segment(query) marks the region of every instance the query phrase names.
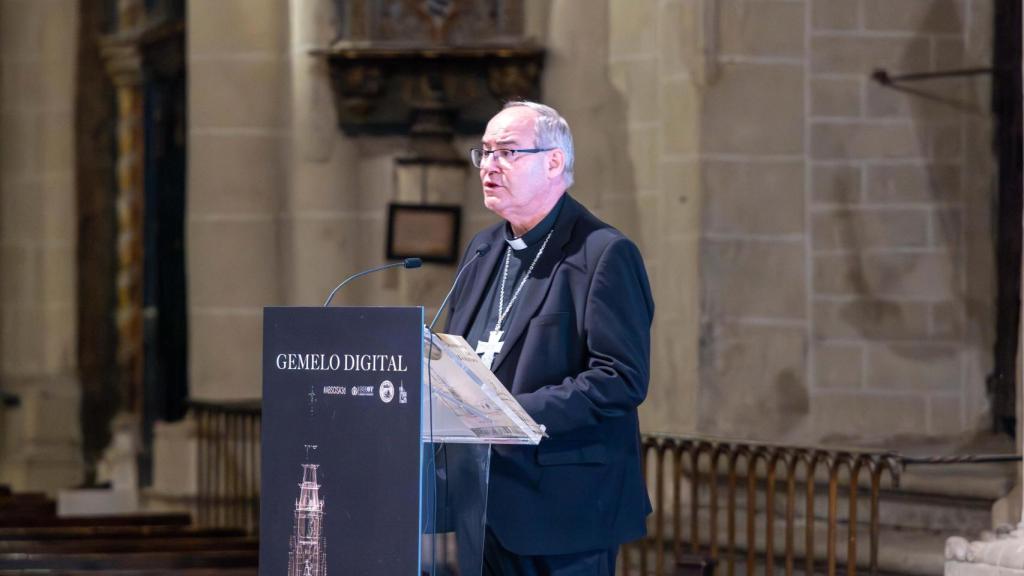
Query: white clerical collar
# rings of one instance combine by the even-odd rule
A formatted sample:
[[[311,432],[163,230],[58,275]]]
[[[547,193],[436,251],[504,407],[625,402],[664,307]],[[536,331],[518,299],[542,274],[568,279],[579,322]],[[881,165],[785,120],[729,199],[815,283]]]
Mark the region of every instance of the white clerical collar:
[[[517,251],[525,249],[528,245],[521,237],[517,237],[511,238],[506,237],[505,239],[507,243],[512,249]]]

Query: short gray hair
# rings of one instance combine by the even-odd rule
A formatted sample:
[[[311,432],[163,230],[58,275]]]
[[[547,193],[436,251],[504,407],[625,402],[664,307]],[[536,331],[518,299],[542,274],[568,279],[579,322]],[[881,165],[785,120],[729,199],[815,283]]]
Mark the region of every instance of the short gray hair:
[[[562,150],[564,155],[564,169],[563,176],[567,188],[571,187],[574,181],[574,149],[573,138],[567,121],[552,107],[535,102],[523,100],[508,101],[503,108],[526,107],[538,113],[535,122],[535,146],[539,148],[558,148]]]

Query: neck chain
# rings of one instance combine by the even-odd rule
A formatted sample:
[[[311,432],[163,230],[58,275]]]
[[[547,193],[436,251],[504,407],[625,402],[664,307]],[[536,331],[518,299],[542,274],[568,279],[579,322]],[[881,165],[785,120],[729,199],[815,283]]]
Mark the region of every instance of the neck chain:
[[[502,323],[507,316],[529,277],[542,254],[555,229],[551,229],[545,238],[540,248],[519,284],[513,293],[506,307],[504,303],[506,282],[508,275],[510,259],[512,251],[511,247],[507,248],[502,279],[500,284],[498,308],[498,317],[493,331],[500,332]]]

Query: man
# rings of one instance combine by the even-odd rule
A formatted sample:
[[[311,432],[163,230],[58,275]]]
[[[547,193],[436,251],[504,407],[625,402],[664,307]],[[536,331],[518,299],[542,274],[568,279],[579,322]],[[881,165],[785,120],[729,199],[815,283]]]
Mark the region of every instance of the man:
[[[492,452],[484,550],[485,575],[614,575],[618,545],[645,535],[645,519],[651,508],[642,476],[637,408],[646,396],[649,374],[650,329],[654,306],[641,254],[629,239],[591,214],[565,191],[573,184],[573,143],[568,124],[553,108],[530,102],[511,102],[489,122],[480,146],[470,154],[480,173],[485,205],[505,221],[474,236],[466,255],[487,243],[491,249],[469,266],[453,297],[447,331],[465,336],[501,381],[548,434],[538,446],[495,446]]]

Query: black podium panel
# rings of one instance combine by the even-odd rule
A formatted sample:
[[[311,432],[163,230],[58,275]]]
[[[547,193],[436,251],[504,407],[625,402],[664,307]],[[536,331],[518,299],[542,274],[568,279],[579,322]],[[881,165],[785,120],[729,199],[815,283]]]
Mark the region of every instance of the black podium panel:
[[[351,574],[369,576],[417,575],[419,567],[420,525],[420,421],[423,308],[317,308],[266,308],[264,314],[260,566],[260,575],[317,576]]]

